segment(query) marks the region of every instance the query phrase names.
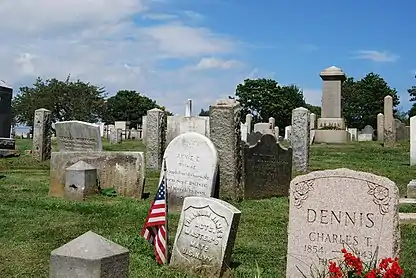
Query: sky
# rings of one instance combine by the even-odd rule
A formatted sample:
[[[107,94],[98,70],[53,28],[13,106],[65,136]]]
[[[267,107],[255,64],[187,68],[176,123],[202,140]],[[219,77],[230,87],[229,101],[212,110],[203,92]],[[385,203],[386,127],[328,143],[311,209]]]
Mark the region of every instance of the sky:
[[[329,1],[294,0],[290,1],[266,0],[257,1],[241,0],[13,0],[2,0],[0,4],[0,31],[2,35],[0,42],[0,78],[13,88],[16,95],[20,86],[31,86],[37,77],[65,79],[70,74],[72,78],[105,87],[109,97],[122,89],[135,90],[155,100],[175,114],[184,114],[186,99],[192,99],[194,115],[219,100],[234,94],[236,86],[247,78],[273,78],[283,85],[295,84],[302,88],[307,102],[320,106],[322,82],[318,73],[331,65],[339,67],[349,76],[359,79],[369,72],[379,73],[400,95],[400,109],[407,111],[410,107],[407,89],[416,84],[416,56],[414,50],[416,37],[411,24],[416,6],[416,1],[383,2],[371,0]]]

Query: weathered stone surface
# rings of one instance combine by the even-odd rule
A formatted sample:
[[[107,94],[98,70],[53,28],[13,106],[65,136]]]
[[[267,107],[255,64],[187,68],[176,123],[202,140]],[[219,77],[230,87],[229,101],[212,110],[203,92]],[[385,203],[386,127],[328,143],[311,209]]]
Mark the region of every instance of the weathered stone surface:
[[[147,123],[146,156],[146,168],[154,170],[160,170],[162,165],[163,151],[164,151],[166,135],[166,119],[164,111],[157,108],[147,111]]]
[[[252,122],[253,116],[251,114],[247,114],[245,120],[246,122],[245,123],[247,126],[247,132],[249,135],[252,131]]]
[[[395,128],[396,140],[397,142],[402,141],[406,141],[410,139],[409,135],[410,135],[407,131],[406,125],[399,120],[397,119],[395,119]]]
[[[275,136],[268,134],[264,134],[256,144],[252,146],[246,146],[244,151],[243,172],[244,198],[249,199],[256,199],[267,198],[275,196],[288,196],[290,183],[292,175],[292,149],[283,148],[280,144],[277,143]]]
[[[290,126],[286,126],[285,129],[284,140],[290,140],[291,132],[292,127]]]
[[[141,199],[143,191],[145,175],[145,170],[144,157],[142,152],[119,152],[111,151],[98,152],[86,151],[84,152],[52,152],[50,163],[50,180],[49,195],[56,197],[63,197],[65,184],[65,169],[81,160],[97,168],[98,174],[99,184],[101,188],[114,188],[119,195],[129,196]]]
[[[170,265],[177,268],[194,269],[206,277],[211,277],[220,276],[222,271],[228,266],[230,266],[232,252],[236,236],[241,213],[239,210],[226,202],[215,198],[197,197],[187,197],[184,202],[174,243]],[[194,235],[202,235],[197,237]]]
[[[407,193],[406,197],[409,198],[416,198],[416,180],[412,180],[408,183],[407,188]]]
[[[241,182],[242,164],[242,159],[241,154],[242,148],[240,131],[241,113],[241,107],[239,103],[234,100],[220,100],[217,104],[210,106],[210,138],[217,150],[219,159],[220,185],[220,196],[223,198],[231,198],[236,199],[242,197],[243,191]]]
[[[293,165],[298,172],[305,172],[308,170],[309,160],[310,134],[310,113],[308,109],[301,107],[292,110],[291,138],[293,158]]]
[[[310,115],[310,129],[312,130],[316,128],[316,114],[312,113]]]
[[[216,191],[216,182],[218,166],[218,161],[217,152],[212,142],[206,137],[198,133],[193,132],[189,132],[178,136],[170,142],[164,153],[164,159],[166,159],[168,192],[169,211],[180,211],[185,197],[192,196],[212,197]]]
[[[261,132],[263,134],[270,134],[272,133],[271,124],[269,123],[257,123],[253,125],[255,126],[254,127],[253,132]]]
[[[393,100],[391,96],[386,96],[384,99],[384,146],[387,147],[393,147],[395,143],[396,140],[395,135],[395,128],[393,114]]]
[[[66,169],[65,180],[65,197],[72,200],[84,200],[86,196],[92,195],[96,193],[98,188],[97,183],[97,168],[83,161],[79,161]]]
[[[261,132],[257,131],[257,132],[252,133],[247,136],[247,144],[250,146],[256,145],[260,140],[263,135]]]
[[[399,192],[395,183],[384,177],[377,176],[369,173],[353,171],[348,169],[337,169],[333,170],[319,171],[296,177],[291,181],[290,190],[290,200],[288,236],[287,270],[286,277],[291,278],[303,277],[300,270],[308,276],[312,265],[322,271],[328,267],[328,260],[342,257],[340,250],[344,247],[351,251],[351,247],[359,252],[361,258],[367,262],[374,256],[374,251],[378,248],[378,259],[398,256],[400,239],[398,207],[399,201]]]
[[[358,141],[372,141],[372,136],[373,138],[372,134],[358,134]]]
[[[15,140],[11,138],[0,138],[0,149],[5,150],[14,150],[15,148]]]
[[[146,142],[147,134],[147,114],[146,116],[142,116],[142,138],[143,142]]]
[[[84,234],[64,245],[52,251],[50,259],[50,278],[127,278],[129,275],[129,250],[91,231],[89,231]]]
[[[374,133],[374,128],[372,126],[368,125],[367,124],[361,132],[361,134],[369,134],[373,135]]]
[[[56,134],[58,145],[59,151],[102,151],[102,141],[100,133],[100,128],[98,125],[80,121],[64,121],[62,122],[57,122],[55,125]]]
[[[410,164],[411,166],[416,165],[416,116],[414,116],[410,118]]]
[[[118,130],[115,128],[111,128],[109,134],[109,138],[110,144],[114,144],[121,143],[118,140]]]
[[[168,116],[167,118],[166,145],[168,144],[176,137],[187,132],[196,132],[205,136],[209,138],[209,117],[201,116],[189,116],[191,117],[177,115],[175,116]]]
[[[270,117],[268,121],[269,125],[270,125],[270,129],[273,130],[274,130],[275,124],[275,118],[271,117]]]
[[[247,125],[244,123],[240,123],[240,124],[241,140],[245,142],[247,141],[248,132]]]
[[[377,141],[382,142],[384,141],[384,115],[381,113],[380,112],[377,116]]]
[[[357,128],[348,128],[348,132],[350,137],[350,141],[356,141],[358,140],[357,136],[358,138],[358,132]]]
[[[320,72],[320,76],[323,80],[322,99],[322,111],[321,118],[341,118],[341,84],[346,78],[345,73],[341,69],[334,66],[332,66]]]
[[[0,80],[0,138],[10,138],[11,132],[12,116],[11,105],[12,101],[13,89]]]
[[[35,110],[34,121],[33,137],[32,156],[38,161],[44,161],[50,159],[51,153],[51,140],[52,130],[51,111],[43,108]]]

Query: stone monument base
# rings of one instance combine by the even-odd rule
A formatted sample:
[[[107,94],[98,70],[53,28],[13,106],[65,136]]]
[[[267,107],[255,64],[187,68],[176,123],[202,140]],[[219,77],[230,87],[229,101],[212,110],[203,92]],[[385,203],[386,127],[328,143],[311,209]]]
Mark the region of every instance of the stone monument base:
[[[344,130],[316,130],[315,133],[315,138],[314,142],[317,143],[337,143],[344,144],[348,142],[349,135],[348,131]]]
[[[19,156],[19,152],[15,149],[15,140],[11,138],[0,138],[0,158],[4,158],[11,157]]]
[[[319,130],[320,129],[327,127],[335,127],[340,130],[345,130],[345,122],[343,118],[319,118],[317,122],[317,126]]]

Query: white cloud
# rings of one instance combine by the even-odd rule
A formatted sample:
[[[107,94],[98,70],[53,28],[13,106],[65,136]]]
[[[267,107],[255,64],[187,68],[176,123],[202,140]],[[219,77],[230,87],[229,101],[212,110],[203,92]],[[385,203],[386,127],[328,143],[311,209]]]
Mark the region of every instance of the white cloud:
[[[74,78],[78,78],[106,88],[110,95],[121,89],[132,89],[137,90],[156,100],[173,112],[183,113],[183,102],[189,98],[194,99],[195,109],[204,108],[217,99],[233,94],[236,86],[248,74],[233,55],[241,45],[233,38],[219,34],[207,28],[189,26],[177,19],[169,16],[172,12],[160,13],[164,6],[163,1],[147,0],[121,0],[117,1],[105,0],[21,0],[0,2],[0,17],[2,21],[0,28],[3,38],[7,38],[0,46],[0,63],[6,66],[0,67],[0,78],[14,86],[16,93],[18,86],[31,86],[37,77],[65,79],[69,73]],[[157,20],[156,25],[139,25],[138,17]],[[196,65],[209,70],[188,70]],[[223,60],[224,55],[231,58]],[[176,19],[174,22],[164,20]]]
[[[321,106],[322,96],[322,91],[319,89],[304,88],[303,91],[303,93],[306,103],[317,106]]]
[[[353,57],[356,59],[370,60],[376,62],[393,62],[397,61],[400,57],[399,55],[385,51],[381,52],[376,50],[359,50],[361,51],[357,51],[355,56]]]
[[[235,60],[226,60],[215,58],[202,58],[196,66],[197,71],[198,70],[217,69],[229,69],[239,67],[243,65],[243,63],[239,61]]]

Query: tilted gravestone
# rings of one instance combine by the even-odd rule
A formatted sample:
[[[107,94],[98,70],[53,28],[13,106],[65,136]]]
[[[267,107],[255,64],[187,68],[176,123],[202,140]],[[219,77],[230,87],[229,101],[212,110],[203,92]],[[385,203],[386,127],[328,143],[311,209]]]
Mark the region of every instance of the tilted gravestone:
[[[378,249],[377,260],[388,257],[398,257],[400,239],[398,210],[399,192],[396,184],[387,178],[368,173],[354,171],[347,169],[337,169],[333,170],[319,171],[296,177],[291,181],[290,190],[290,200],[288,234],[287,268],[286,277],[290,278],[309,277],[311,271],[322,271],[328,269],[329,260],[342,259],[341,249],[345,248],[350,252],[354,250],[364,262],[369,263]]]
[[[173,211],[181,209],[184,198],[190,196],[198,196],[209,197],[213,196],[216,191],[216,183],[218,163],[218,158],[216,149],[211,141],[205,136],[195,132],[189,132],[180,135],[173,139],[166,148],[164,155],[166,162],[167,174],[166,172],[168,193],[169,209]]]
[[[243,163],[244,167],[243,173],[244,197],[248,199],[255,199],[268,198],[274,196],[288,196],[290,183],[292,175],[292,148],[286,149],[277,143],[275,136],[268,134],[263,134],[259,142],[252,146],[246,146],[244,153],[244,159]]]
[[[66,244],[52,251],[50,259],[50,278],[75,278],[79,277],[98,278],[127,278],[129,275],[129,250],[91,231],[89,231]]]
[[[230,265],[232,252],[236,236],[241,213],[238,209],[224,201],[215,198],[197,197],[187,197],[184,201],[171,257],[170,265],[174,267],[185,269],[192,269],[197,271],[205,277],[213,277],[220,276],[225,267]]]
[[[256,132],[248,134],[247,137],[247,144],[250,146],[257,144],[263,135],[264,134],[258,131],[256,131]]]
[[[83,161],[79,161],[66,169],[65,180],[65,195],[68,199],[75,200],[84,200],[86,196],[92,195],[96,193],[97,187],[97,168]]]
[[[55,125],[56,134],[58,145],[59,151],[102,151],[102,142],[100,132],[100,126],[95,124],[88,123],[80,121],[65,121],[63,122],[57,122]]]

